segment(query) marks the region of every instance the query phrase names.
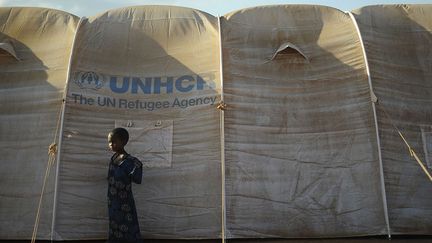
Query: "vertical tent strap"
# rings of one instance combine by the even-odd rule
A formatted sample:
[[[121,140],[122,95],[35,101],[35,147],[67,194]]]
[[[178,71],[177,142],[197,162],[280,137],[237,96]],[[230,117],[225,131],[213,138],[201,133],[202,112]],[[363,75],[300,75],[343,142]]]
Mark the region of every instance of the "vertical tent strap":
[[[362,50],[363,54],[366,71],[370,90],[371,100],[375,125],[375,130],[378,149],[379,164],[380,172],[380,176],[382,192],[383,203],[384,215],[388,234],[388,238],[391,239],[391,235],[389,219],[388,212],[388,207],[386,195],[386,191],[384,177],[382,157],[381,148],[381,144],[379,135],[379,131],[377,117],[376,106],[377,98],[374,93],[371,78],[370,70],[368,62],[367,54],[365,48],[362,36],[359,27],[355,18],[351,12],[347,12],[351,19],[356,29]]]
[[[225,107],[224,100],[224,92],[223,71],[222,38],[221,21],[221,17],[218,16],[218,22],[219,40],[220,70],[219,68],[221,86],[220,90],[221,94],[221,99],[219,104],[217,108],[220,110],[220,134],[221,156],[221,234],[222,242],[225,243],[226,239],[226,203],[225,180],[225,145],[224,122],[224,111]]]
[[[67,70],[66,79],[63,95],[61,110],[61,116],[59,117],[60,123],[60,130],[58,135],[57,164],[56,164],[55,183],[53,205],[51,231],[51,241],[53,241],[54,237],[56,218],[57,207],[58,195],[58,185],[59,177],[60,163],[60,159],[62,140],[63,136],[62,136],[64,128],[64,120],[66,104],[67,95],[68,89],[68,85],[70,78],[70,72],[75,45],[76,40],[78,31],[82,23],[86,18],[82,17],[79,21],[76,28],[73,39],[72,44]]]

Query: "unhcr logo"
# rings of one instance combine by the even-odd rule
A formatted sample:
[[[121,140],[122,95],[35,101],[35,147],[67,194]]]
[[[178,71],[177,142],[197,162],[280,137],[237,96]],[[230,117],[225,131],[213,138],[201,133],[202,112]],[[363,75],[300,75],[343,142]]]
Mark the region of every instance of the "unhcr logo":
[[[76,72],[74,75],[74,82],[82,89],[88,89],[97,90],[103,87],[106,83],[111,92],[118,94],[163,94],[161,93],[169,94],[178,92],[181,93],[185,93],[202,90],[215,89],[214,74],[211,73],[199,75],[184,75],[175,77],[171,76],[165,77],[142,77],[105,75],[91,71],[87,71],[85,72]]]
[[[82,89],[90,89],[97,90],[104,86],[104,76],[100,74],[98,74],[92,71],[87,71],[89,72],[76,72],[74,76],[74,82]]]
[[[215,105],[217,100],[220,96],[216,93],[215,73],[210,73],[161,77],[156,76],[152,77],[121,76],[109,75],[104,75],[91,71],[85,72],[78,72],[74,74],[74,81],[80,88],[85,89],[100,90],[102,86],[105,91],[103,96],[94,93],[99,92],[85,92],[86,94],[80,92],[72,93],[71,97],[74,103],[78,105],[96,106],[103,107],[133,110],[154,111],[165,109],[174,108],[186,109],[197,106],[210,105]],[[144,97],[146,94],[153,95],[157,95],[150,98]],[[176,94],[184,94],[190,93],[177,98]],[[211,92],[198,92],[196,91],[213,91]],[[160,95],[158,94],[173,94],[171,95]]]
[[[206,75],[206,78],[200,75],[184,75],[179,77],[122,77],[110,76],[109,82],[109,86],[112,92],[120,94],[126,93],[135,94],[159,94],[164,93],[168,94],[177,92],[184,93],[190,92],[196,90],[215,89],[215,84],[213,80],[213,75]]]

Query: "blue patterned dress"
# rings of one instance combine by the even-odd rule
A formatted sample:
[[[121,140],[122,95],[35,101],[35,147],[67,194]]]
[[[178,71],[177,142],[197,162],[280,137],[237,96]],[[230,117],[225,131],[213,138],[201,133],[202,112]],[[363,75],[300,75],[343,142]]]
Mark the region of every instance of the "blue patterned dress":
[[[109,243],[140,242],[141,238],[135,203],[133,197],[131,183],[141,184],[142,174],[142,163],[134,157],[127,155],[125,157],[118,165],[114,163],[114,159],[118,154],[114,154],[109,165],[108,178],[108,198],[109,220]]]

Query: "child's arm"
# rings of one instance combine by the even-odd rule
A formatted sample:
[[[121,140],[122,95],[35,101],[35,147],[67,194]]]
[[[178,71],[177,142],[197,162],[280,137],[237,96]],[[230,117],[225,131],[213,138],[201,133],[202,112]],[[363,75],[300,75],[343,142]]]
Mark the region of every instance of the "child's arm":
[[[141,161],[140,161],[136,158],[135,157],[131,157],[132,163],[132,168],[129,174],[130,175],[133,182],[139,184],[141,184],[142,180],[142,169],[143,165],[142,165]]]

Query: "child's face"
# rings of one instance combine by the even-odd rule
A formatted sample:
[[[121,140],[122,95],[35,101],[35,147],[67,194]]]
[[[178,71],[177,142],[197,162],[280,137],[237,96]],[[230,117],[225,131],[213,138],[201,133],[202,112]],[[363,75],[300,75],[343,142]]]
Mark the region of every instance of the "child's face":
[[[108,136],[108,144],[111,151],[116,152],[122,152],[124,148],[124,143],[120,140],[118,136],[116,136],[111,133],[109,133]]]

